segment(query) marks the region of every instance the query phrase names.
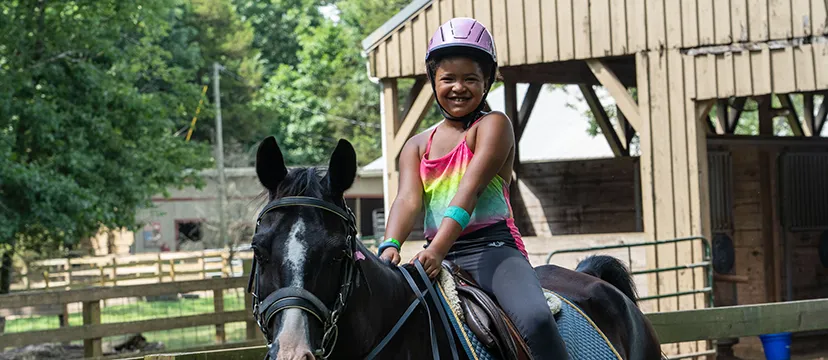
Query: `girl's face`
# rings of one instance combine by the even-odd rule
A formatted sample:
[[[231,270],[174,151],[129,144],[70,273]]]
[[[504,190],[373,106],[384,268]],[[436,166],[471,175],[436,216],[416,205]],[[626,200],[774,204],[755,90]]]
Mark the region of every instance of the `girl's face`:
[[[482,100],[485,87],[484,74],[479,64],[470,58],[460,57],[443,59],[435,70],[435,87],[437,99],[449,114],[456,117],[463,117],[476,109]]]

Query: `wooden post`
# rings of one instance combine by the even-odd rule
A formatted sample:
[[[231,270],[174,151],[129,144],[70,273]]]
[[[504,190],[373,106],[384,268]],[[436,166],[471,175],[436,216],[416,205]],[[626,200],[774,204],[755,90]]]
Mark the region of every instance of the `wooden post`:
[[[224,306],[223,289],[213,289],[214,313],[224,313]],[[226,339],[225,328],[225,324],[215,324],[216,341],[219,345],[225,343]]]
[[[227,253],[223,253],[221,254],[222,270],[222,277],[229,277],[229,273],[230,275],[232,273],[232,269],[228,269],[230,263],[228,260],[228,255]]]
[[[100,274],[100,286],[106,286],[106,278],[105,273],[104,266],[99,263],[98,262],[98,266]]]
[[[69,320],[68,304],[65,303],[61,305],[62,309],[61,314],[57,317],[59,317],[59,327],[61,328],[70,327]],[[65,345],[69,345],[69,341],[64,341],[63,344]]]
[[[94,300],[96,301],[84,302],[83,305],[83,325],[93,325],[101,323],[101,317],[100,300]],[[84,340],[84,356],[88,358],[91,357],[99,357],[103,355],[102,348],[102,338],[96,338],[94,339],[88,339]]]
[[[517,89],[517,84],[513,81],[506,79],[504,83],[505,110],[506,114],[512,122],[515,136],[515,152],[513,166],[514,177],[510,185],[512,187],[511,192],[514,193],[519,176],[519,171],[520,159],[518,131],[520,127],[520,118],[518,110]]]
[[[29,271],[28,262],[24,261],[22,269],[22,278],[24,285],[27,290],[31,290],[31,283],[29,277]]]
[[[67,258],[65,264],[64,263],[65,275],[66,287],[68,288],[70,287],[72,282],[71,267],[70,259]]]
[[[380,103],[381,107],[381,125],[382,129],[381,136],[385,166],[383,178],[384,194],[384,213],[387,220],[391,206],[397,194],[398,180],[397,162],[396,160],[397,156],[392,149],[396,147],[395,138],[398,126],[398,89],[396,79],[385,79],[381,81],[382,86],[381,99]]]
[[[169,259],[169,263],[170,267],[169,273],[171,278],[171,281],[175,282],[175,268],[174,259]]]
[[[206,274],[205,265],[206,263],[204,259],[205,255],[204,251],[202,251],[201,255],[197,260],[201,268],[201,279],[206,279]]]
[[[246,339],[251,340],[255,340],[257,337],[257,326],[256,322],[252,319],[253,309],[253,299],[252,295],[247,291],[244,292],[245,309],[250,316],[246,322]],[[249,275],[252,271],[252,259],[244,259],[243,262],[243,271],[244,277],[249,277]]]
[[[117,262],[116,258],[113,257],[111,261],[112,261],[112,269],[111,274],[113,286],[117,286]]]
[[[762,226],[761,233],[764,256],[764,269],[766,288],[766,302],[778,302],[781,290],[780,272],[777,253],[781,250],[774,232],[773,204],[771,191],[772,181],[771,157],[768,151],[763,148],[758,152],[759,172],[759,183]],[[759,115],[759,136],[773,136],[773,115],[771,109],[772,105],[770,96],[764,96],[758,99],[759,105],[758,109]]]
[[[163,281],[163,276],[162,261],[160,252],[157,256],[157,269],[158,279],[158,283],[162,283]]]

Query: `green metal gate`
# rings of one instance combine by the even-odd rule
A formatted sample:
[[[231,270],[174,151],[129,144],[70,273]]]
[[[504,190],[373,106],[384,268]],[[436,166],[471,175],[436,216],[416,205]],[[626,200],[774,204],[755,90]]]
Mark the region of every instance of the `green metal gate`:
[[[650,246],[655,247],[668,244],[676,244],[684,242],[700,242],[702,247],[702,261],[697,263],[683,264],[675,265],[677,266],[630,271],[633,276],[637,275],[656,274],[665,272],[700,268],[704,269],[704,275],[705,283],[698,287],[698,285],[694,285],[694,289],[661,294],[651,295],[639,298],[639,301],[651,300],[688,295],[704,294],[706,299],[707,307],[713,307],[713,293],[712,289],[713,279],[712,259],[710,243],[706,238],[698,236],[694,237],[689,237],[647,242],[578,248],[558,250],[549,253],[546,259],[546,264],[550,264],[553,256],[568,253],[594,253],[609,250],[626,249],[628,258],[627,264],[632,264],[632,249],[634,248]],[[656,288],[658,293],[658,277],[656,277]]]

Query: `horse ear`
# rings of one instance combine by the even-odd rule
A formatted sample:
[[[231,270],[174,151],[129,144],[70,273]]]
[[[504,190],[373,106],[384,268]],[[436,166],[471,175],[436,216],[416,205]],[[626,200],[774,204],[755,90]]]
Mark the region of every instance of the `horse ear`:
[[[331,192],[335,195],[341,195],[352,186],[356,176],[357,166],[357,159],[355,151],[351,143],[344,139],[340,139],[331,157],[328,172],[328,176]]]
[[[287,169],[285,165],[283,156],[275,138],[273,136],[269,136],[262,141],[257,151],[256,162],[256,172],[259,180],[263,186],[269,190],[274,191],[287,174]]]

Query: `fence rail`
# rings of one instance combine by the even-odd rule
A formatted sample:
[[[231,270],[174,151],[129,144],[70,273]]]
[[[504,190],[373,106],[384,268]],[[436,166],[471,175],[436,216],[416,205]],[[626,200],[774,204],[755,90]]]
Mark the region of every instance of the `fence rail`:
[[[57,329],[0,334],[0,350],[10,347],[19,347],[46,342],[63,342],[83,340],[85,357],[102,357],[102,338],[146,332],[212,325],[216,327],[216,338],[220,344],[225,341],[224,324],[236,322],[246,322],[246,339],[251,340],[257,338],[257,327],[251,316],[251,296],[245,292],[245,310],[224,311],[224,289],[245,289],[247,284],[247,277],[230,277],[165,283],[110,287],[101,287],[63,291],[53,290],[24,292],[0,296],[0,309],[11,309],[59,304],[62,308],[72,303],[82,303],[83,326],[67,326]],[[213,293],[214,304],[212,313],[136,321],[109,323],[101,323],[101,302],[108,299],[160,296],[172,294],[182,294],[202,291]],[[245,268],[249,269],[250,261],[245,261]]]
[[[248,251],[205,250],[205,251],[159,253],[127,255],[112,255],[92,257],[53,259],[35,261],[25,265],[20,274],[16,275],[11,287],[12,291],[43,289],[74,289],[100,286],[133,285],[203,279],[215,277],[227,277],[242,273],[242,268],[239,260],[247,260],[252,258],[252,252]]]
[[[828,299],[819,299],[793,302],[735,306],[670,312],[651,313],[646,315],[650,320],[663,344],[702,340],[713,340],[721,338],[743,337],[782,332],[798,332],[828,329]],[[160,354],[144,356],[144,360],[201,360],[224,359],[235,360],[262,359],[268,349],[262,345],[248,348],[174,354]]]

